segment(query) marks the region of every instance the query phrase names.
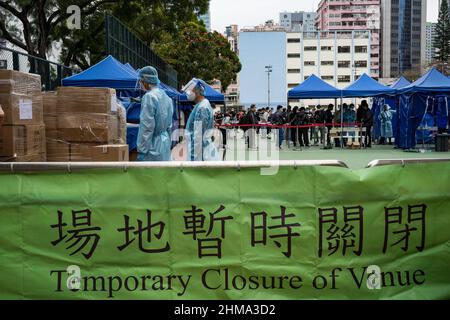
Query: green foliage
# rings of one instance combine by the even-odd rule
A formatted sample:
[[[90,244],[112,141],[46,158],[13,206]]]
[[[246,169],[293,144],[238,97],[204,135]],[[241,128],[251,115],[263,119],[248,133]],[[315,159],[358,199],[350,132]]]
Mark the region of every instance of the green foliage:
[[[186,84],[193,77],[197,77],[209,82],[215,79],[219,79],[224,89],[236,78],[236,74],[241,70],[241,65],[237,56],[231,49],[230,45],[225,37],[216,32],[208,33],[204,27],[198,23],[190,22],[191,23],[182,24],[178,33],[174,34],[164,33],[162,40],[159,44],[154,44],[154,49],[170,64],[178,71],[178,79],[181,84]]]
[[[439,15],[438,22],[436,26],[436,36],[434,40],[434,45],[437,50],[435,58],[438,62],[443,63],[448,61],[450,56],[450,22],[448,2],[446,1],[441,1],[441,5]]]
[[[69,0],[0,0],[0,36],[31,54],[46,58],[53,43],[57,42],[61,44],[61,53],[60,62],[66,65],[77,66],[84,69],[97,62],[105,56],[104,13],[109,12],[123,22],[179,72],[179,83],[185,83],[193,77],[198,77],[208,81],[220,79],[224,88],[234,79],[241,68],[238,57],[232,52],[226,39],[217,32],[208,33],[198,20],[197,15],[205,13],[210,0],[81,0],[77,1]],[[66,12],[68,6],[75,4],[81,8],[81,30],[71,30],[65,25],[71,14]]]

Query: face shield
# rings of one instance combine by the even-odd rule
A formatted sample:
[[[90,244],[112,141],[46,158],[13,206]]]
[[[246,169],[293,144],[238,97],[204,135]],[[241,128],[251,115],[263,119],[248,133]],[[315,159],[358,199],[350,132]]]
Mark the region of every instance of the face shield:
[[[186,94],[189,101],[194,101],[196,97],[194,90],[199,82],[198,79],[194,78],[187,83],[182,89],[182,93],[183,92]]]

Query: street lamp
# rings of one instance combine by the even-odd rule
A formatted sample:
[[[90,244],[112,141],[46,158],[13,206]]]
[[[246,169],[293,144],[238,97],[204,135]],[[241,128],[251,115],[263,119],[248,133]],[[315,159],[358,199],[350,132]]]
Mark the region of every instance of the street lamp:
[[[272,66],[270,65],[266,66],[265,67],[266,71],[265,72],[267,73],[268,77],[268,106],[270,109],[270,75],[272,72]]]

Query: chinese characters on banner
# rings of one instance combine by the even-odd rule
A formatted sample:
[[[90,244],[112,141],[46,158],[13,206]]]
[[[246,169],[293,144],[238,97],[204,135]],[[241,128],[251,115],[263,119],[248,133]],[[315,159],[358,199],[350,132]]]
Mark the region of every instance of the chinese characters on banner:
[[[49,226],[56,231],[56,239],[50,242],[54,246],[64,245],[70,255],[80,254],[86,259],[91,259],[98,245],[115,245],[119,252],[136,248],[147,254],[156,254],[170,251],[171,244],[163,238],[168,229],[165,221],[156,221],[151,210],[147,210],[142,219],[132,220],[128,214],[123,214],[123,225],[116,228],[117,232],[123,239],[121,244],[101,244],[102,227],[92,224],[93,212],[89,209],[83,210],[71,210],[70,214],[64,214],[62,210],[57,210],[56,223]],[[317,250],[318,257],[338,255],[347,256],[349,255],[361,256],[364,249],[364,228],[371,228],[364,221],[365,212],[363,206],[346,206],[340,207],[317,208],[318,237]],[[184,215],[179,217],[184,223],[184,230],[181,235],[195,242],[198,258],[222,258],[224,254],[222,249],[223,241],[233,241],[227,238],[227,225],[236,218],[227,213],[226,207],[221,205],[210,213],[192,204],[190,209],[184,210]],[[425,247],[425,233],[427,205],[419,204],[405,207],[384,207],[384,240],[379,249],[384,254],[396,248],[405,252],[412,250],[423,251]],[[259,212],[250,212],[250,243],[251,247],[275,245],[286,258],[291,258],[293,251],[293,241],[298,241],[301,247],[301,232],[304,225],[293,212],[281,205],[279,213]]]

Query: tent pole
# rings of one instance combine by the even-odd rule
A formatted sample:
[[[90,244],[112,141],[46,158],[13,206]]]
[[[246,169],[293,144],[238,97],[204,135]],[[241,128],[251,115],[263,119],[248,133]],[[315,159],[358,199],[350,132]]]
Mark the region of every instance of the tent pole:
[[[340,111],[341,113],[340,117],[341,115],[341,134],[340,139],[341,149],[345,148],[344,147],[343,144],[343,118],[344,120],[343,113],[343,98],[341,93],[340,103],[341,105]]]

